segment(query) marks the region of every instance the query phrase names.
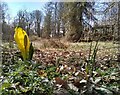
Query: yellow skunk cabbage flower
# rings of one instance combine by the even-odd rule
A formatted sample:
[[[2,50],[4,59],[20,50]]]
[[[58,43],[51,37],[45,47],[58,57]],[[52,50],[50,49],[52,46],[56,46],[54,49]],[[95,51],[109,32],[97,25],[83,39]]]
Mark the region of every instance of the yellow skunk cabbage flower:
[[[21,54],[24,60],[28,59],[29,58],[29,54],[30,42],[29,38],[27,34],[22,28],[18,27],[16,27],[15,30],[14,38],[18,46],[18,47],[21,52]]]

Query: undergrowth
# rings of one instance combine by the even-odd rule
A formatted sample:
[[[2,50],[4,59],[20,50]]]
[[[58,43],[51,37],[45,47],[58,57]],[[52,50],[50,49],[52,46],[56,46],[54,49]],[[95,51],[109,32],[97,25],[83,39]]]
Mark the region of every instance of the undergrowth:
[[[0,94],[3,95],[58,95],[62,92],[62,95],[120,95],[120,78],[119,76],[120,72],[120,67],[119,62],[115,61],[112,61],[112,58],[105,59],[97,61],[99,60],[96,58],[98,49],[98,43],[100,42],[96,42],[94,49],[90,48],[92,47],[92,43],[91,42],[89,53],[87,57],[86,57],[81,54],[79,56],[75,51],[71,52],[67,51],[58,53],[54,52],[50,53],[51,52],[43,52],[39,50],[35,52],[36,57],[37,58],[29,61],[22,61],[17,50],[14,52],[10,50],[14,47],[10,42],[10,46],[12,46],[12,48],[8,46],[10,49],[7,48],[3,46],[2,59],[2,68],[1,66],[2,71],[0,79],[1,85],[2,83]]]

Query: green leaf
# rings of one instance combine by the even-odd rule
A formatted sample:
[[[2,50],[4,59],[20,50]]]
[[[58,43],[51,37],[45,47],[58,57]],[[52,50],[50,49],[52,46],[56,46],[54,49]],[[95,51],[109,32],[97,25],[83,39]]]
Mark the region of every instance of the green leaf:
[[[2,85],[1,90],[3,90],[10,87],[12,85],[8,82],[4,82]]]
[[[29,60],[32,60],[33,54],[34,52],[34,48],[31,42],[29,50]]]
[[[30,90],[30,87],[25,87],[25,88],[21,86],[19,86],[21,91],[26,93],[26,92]]]
[[[26,51],[27,45],[27,36],[25,34],[24,39],[24,45]]]
[[[96,87],[95,89],[102,95],[113,95],[113,93],[108,89],[101,87],[100,88]]]
[[[25,58],[24,58],[26,61],[27,57],[27,43],[28,45],[27,40],[27,36],[25,34],[24,38],[24,42],[25,52]]]

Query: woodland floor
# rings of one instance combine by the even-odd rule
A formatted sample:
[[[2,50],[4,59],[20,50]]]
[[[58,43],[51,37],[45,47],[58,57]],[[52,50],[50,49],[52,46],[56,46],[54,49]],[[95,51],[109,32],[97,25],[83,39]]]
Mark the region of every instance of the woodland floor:
[[[107,42],[98,42],[98,49],[96,53],[97,54],[93,53],[95,49],[95,46],[96,42],[92,42],[92,46],[90,51],[90,47],[91,43],[89,42],[70,43],[64,40],[48,39],[42,39],[34,37],[34,39],[32,36],[31,40],[35,49],[35,51],[33,57],[33,63],[35,63],[39,64],[39,68],[37,68],[37,75],[42,78],[43,83],[40,87],[44,90],[39,90],[40,92],[38,95],[120,95],[120,76],[119,78],[120,72],[120,65],[117,59],[118,49],[117,50],[118,44],[114,44],[114,43],[109,41]],[[22,88],[26,89],[26,85],[24,85],[18,84],[18,85],[24,87]],[[24,94],[22,95],[25,95],[30,91],[27,89],[25,93],[23,90]],[[27,94],[29,95],[36,95],[38,94]],[[43,85],[46,82],[47,86]],[[5,76],[3,77],[7,77],[9,76]],[[7,93],[4,91],[3,89],[4,93]],[[34,93],[36,92],[32,92],[30,93]],[[21,89],[20,87],[17,88]],[[6,72],[9,73],[9,72],[10,71]],[[22,90],[19,91],[22,92]],[[3,65],[4,67],[4,62]],[[28,72],[23,72],[26,73]]]

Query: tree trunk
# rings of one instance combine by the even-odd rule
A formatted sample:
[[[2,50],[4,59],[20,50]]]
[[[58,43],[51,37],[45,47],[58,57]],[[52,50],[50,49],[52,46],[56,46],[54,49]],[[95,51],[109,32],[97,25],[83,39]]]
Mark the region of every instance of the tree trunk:
[[[40,28],[40,23],[37,23],[37,31],[38,37],[42,37],[41,36],[40,33],[41,35],[40,31],[41,33]]]

